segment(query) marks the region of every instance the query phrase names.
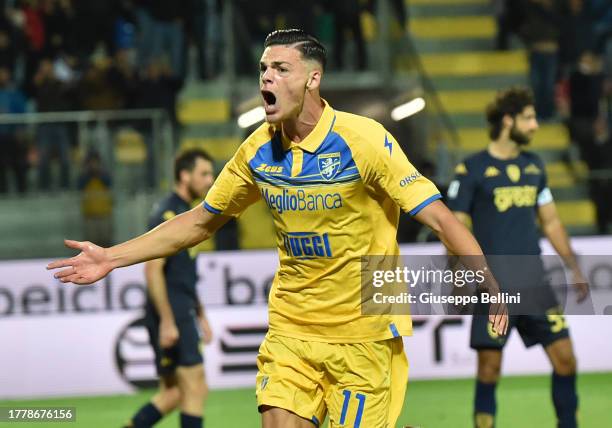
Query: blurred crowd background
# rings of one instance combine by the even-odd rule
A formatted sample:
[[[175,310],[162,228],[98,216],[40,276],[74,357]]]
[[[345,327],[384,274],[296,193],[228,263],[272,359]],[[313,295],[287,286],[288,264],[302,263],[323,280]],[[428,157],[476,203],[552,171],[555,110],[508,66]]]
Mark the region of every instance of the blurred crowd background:
[[[612,187],[612,3],[608,0],[496,0],[441,2],[390,0],[249,1],[195,0],[0,0],[0,188],[3,222],[13,231],[32,223],[28,215],[58,204],[56,221],[51,212],[45,227],[109,244],[143,229],[149,202],[172,185],[168,168],[174,153],[184,147],[201,146],[212,152],[221,167],[249,130],[236,125],[236,118],[257,103],[257,63],[264,37],[275,28],[300,27],[320,38],[329,49],[329,71],[322,93],[341,108],[383,119],[376,107],[389,100],[398,103],[422,96],[428,101],[425,111],[390,127],[414,162],[444,189],[452,175],[453,164],[474,148],[472,129],[481,128],[481,149],[486,145],[483,110],[494,89],[519,82],[532,87],[545,141],[540,148],[558,176],[560,200],[568,199],[569,211],[582,219],[572,230],[576,233],[608,233],[612,210],[608,195]],[[270,246],[273,240],[246,236],[238,223],[216,242],[216,248]],[[408,219],[399,236],[403,242],[430,238]],[[34,239],[19,250],[0,250],[1,257],[42,255],[46,250],[32,250]],[[249,218],[269,226],[263,215]],[[137,226],[124,226],[130,220]]]

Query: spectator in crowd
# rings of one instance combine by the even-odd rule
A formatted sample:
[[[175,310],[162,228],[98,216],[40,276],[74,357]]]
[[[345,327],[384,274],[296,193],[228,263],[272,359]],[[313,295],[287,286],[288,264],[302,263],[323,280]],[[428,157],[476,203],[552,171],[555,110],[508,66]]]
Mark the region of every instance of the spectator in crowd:
[[[610,234],[609,224],[612,220],[612,199],[609,197],[612,192],[612,178],[609,173],[612,169],[612,135],[608,129],[606,134],[607,139],[596,146],[597,156],[594,163],[590,166],[594,174],[589,180],[589,193],[595,205],[596,209],[597,233],[603,235]]]
[[[598,44],[598,51],[606,51],[606,45],[612,45],[612,3],[608,0],[590,0],[588,3],[593,11],[592,15],[596,17],[594,26],[594,30],[597,46]],[[612,55],[612,48],[611,46],[609,51]]]
[[[152,57],[152,39],[153,23],[149,5],[150,0],[134,0],[134,15],[136,22],[136,37],[135,39],[137,55],[136,62],[140,69],[144,69]]]
[[[256,11],[257,7],[254,3],[247,0],[236,0],[234,3],[234,8],[232,16],[232,27],[234,51],[234,70],[238,75],[247,76],[251,75],[253,68],[257,66],[257,62],[252,53],[252,49],[253,41],[261,36],[257,26],[259,20],[266,15],[265,10]],[[225,12],[222,8],[221,13]]]
[[[120,109],[123,105],[123,96],[111,83],[109,74],[110,66],[110,59],[104,55],[91,60],[90,64],[79,83],[80,107],[86,110],[109,110]]]
[[[137,47],[137,39],[136,35],[137,19],[136,9],[134,3],[130,0],[120,0],[116,14],[114,23],[113,40],[113,54],[120,50],[131,52]]]
[[[86,63],[89,58],[97,48],[101,46],[105,48],[107,55],[113,51],[113,30],[114,24],[119,8],[119,0],[78,0],[73,2],[76,18],[74,22],[74,33],[79,36],[76,39],[76,50],[81,62]]]
[[[15,67],[17,60],[21,43],[20,42],[17,29],[15,29],[10,20],[0,14],[0,67],[6,67],[11,73],[15,73]]]
[[[206,50],[205,54],[207,59],[205,78],[215,77],[222,69],[223,63],[223,44],[224,42],[222,16],[222,0],[206,0],[206,7],[207,11],[206,16],[207,25],[206,28]]]
[[[33,93],[33,89],[32,85],[33,77],[37,72],[39,64],[43,55],[46,42],[45,37],[44,25],[41,12],[40,12],[38,0],[21,0],[21,9],[22,17],[16,19],[23,22],[23,31],[25,38],[25,77],[24,88],[30,97]]]
[[[566,14],[563,14],[560,28],[559,49],[560,74],[562,78],[567,78],[572,73],[584,52],[593,52],[596,50],[597,40],[595,29],[595,24],[597,20],[596,10],[593,6],[593,2],[586,2],[583,0],[566,0],[567,4]]]
[[[562,19],[563,7],[562,0],[522,0],[519,5],[522,14],[519,29],[519,35],[523,41],[528,51],[530,68],[529,79],[535,98],[535,108],[541,120],[551,119],[555,113],[555,107],[554,96],[558,62],[557,60],[559,47],[560,27]]]
[[[274,2],[275,9],[283,14],[285,20],[286,28],[299,28],[310,34],[315,34],[315,20],[321,1],[319,0],[297,0],[290,2],[286,2],[282,0],[277,0]]]
[[[339,69],[343,69],[345,65],[344,59],[346,42],[345,35],[348,30],[352,35],[353,40],[356,49],[355,66],[358,70],[365,70],[367,66],[367,56],[364,38],[360,20],[360,6],[358,0],[330,0],[326,2],[326,7],[330,10],[334,17],[334,24],[335,31],[333,48],[335,64]]]
[[[207,78],[207,63],[210,59],[207,56],[207,45],[209,29],[209,15],[210,9],[207,4],[207,0],[189,0],[191,19],[188,21],[189,25],[186,30],[187,38],[194,46],[197,56],[195,69],[197,78],[203,80]]]
[[[136,108],[138,103],[139,89],[140,82],[139,77],[133,64],[134,59],[128,50],[122,49],[116,52],[107,74],[108,81],[113,91],[121,97],[119,109],[129,109]]]
[[[602,59],[591,52],[585,52],[581,56],[577,66],[570,75],[570,98],[571,114],[568,124],[572,141],[578,145],[582,158],[587,162],[589,169],[595,173],[588,181],[590,196],[596,207],[598,232],[603,234],[607,233],[607,226],[612,210],[612,205],[609,197],[611,180],[607,177],[599,175],[601,171],[612,167],[612,150],[611,152],[609,130],[601,107],[604,94],[604,79]]]
[[[111,188],[111,176],[103,169],[101,158],[97,151],[90,151],[86,157],[84,163],[83,171],[78,181],[78,188],[81,192],[82,200],[81,206],[84,230],[84,239],[93,242],[103,242],[107,246],[112,246],[112,212],[113,206]]]
[[[152,57],[161,57],[165,55],[169,56],[169,69],[172,75],[176,78],[183,78],[185,73],[185,64],[184,45],[185,41],[184,34],[185,28],[190,10],[189,0],[150,0],[149,6],[152,19],[151,46],[152,51],[151,53]]]
[[[604,73],[604,91],[607,109],[607,126],[610,133],[612,133],[612,33],[604,41],[602,44],[604,48],[603,75]]]
[[[37,131],[37,144],[39,156],[39,189],[48,190],[51,184],[50,167],[50,158],[54,150],[58,152],[60,164],[60,188],[69,189],[70,173],[70,137],[68,124],[59,122],[52,122],[39,125]],[[67,111],[74,109],[72,93],[74,89],[73,83],[62,80],[56,75],[52,61],[48,59],[43,59],[34,78],[34,92],[38,112]]]
[[[169,62],[163,58],[157,58],[152,60],[146,69],[139,84],[138,98],[136,104],[140,108],[162,108],[167,112],[172,122],[175,126],[178,124],[176,116],[176,105],[177,95],[182,85],[182,81],[173,74]]]
[[[600,102],[603,96],[604,77],[602,71],[602,59],[587,50],[581,56],[569,78],[570,92],[570,109],[569,128],[571,140],[578,144],[582,158],[591,166],[597,161],[596,138],[595,125],[600,116]]]
[[[509,0],[492,0],[493,9],[495,18],[496,19],[497,29],[495,40],[495,48],[498,50],[507,50],[509,46],[509,42],[511,34],[511,11],[509,10],[510,2]]]
[[[0,125],[0,193],[6,193],[8,190],[8,181],[7,181],[9,170],[12,171],[18,192],[22,193],[26,192],[27,150],[25,137],[18,126],[9,124]],[[0,66],[0,114],[21,113],[25,112],[26,108],[26,100],[24,95],[19,90],[15,88],[11,80],[11,72],[9,68],[5,66]]]
[[[44,55],[50,58],[54,58],[59,55],[63,54],[74,55],[76,51],[75,42],[80,36],[74,33],[75,23],[75,15],[72,6],[71,0],[42,0],[41,9],[41,17],[43,22],[45,43],[44,48]]]
[[[407,7],[407,2],[404,0],[392,0],[389,2],[392,8],[391,12],[392,12],[394,18],[396,19],[401,30],[404,32],[409,24],[409,15]],[[378,0],[366,0],[365,8],[374,16],[376,16],[378,11]]]
[[[167,61],[163,58],[153,59],[147,68],[139,83],[138,95],[136,101],[136,108],[159,108],[164,109],[167,113],[175,130],[178,128],[178,122],[176,114],[176,104],[177,96],[182,84],[182,80],[174,76]],[[156,182],[156,170],[153,141],[153,137],[150,126],[145,126],[138,129],[143,136],[147,150],[148,166],[146,179],[149,186],[153,186]],[[174,135],[178,135],[175,131]]]

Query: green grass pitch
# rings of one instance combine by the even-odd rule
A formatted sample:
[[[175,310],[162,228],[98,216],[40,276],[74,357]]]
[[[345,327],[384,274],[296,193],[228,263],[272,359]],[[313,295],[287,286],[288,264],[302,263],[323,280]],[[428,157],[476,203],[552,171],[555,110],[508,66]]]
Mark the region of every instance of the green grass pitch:
[[[473,387],[473,379],[459,380],[413,381],[409,384],[406,400],[398,426],[409,425],[425,428],[470,428]],[[554,413],[550,397],[550,378],[546,376],[504,377],[498,389],[498,428],[525,427],[555,427]],[[67,426],[73,428],[120,427],[140,405],[147,401],[154,391],[145,391],[132,395],[64,398],[42,400],[8,401],[0,402],[0,406],[75,406],[77,410],[77,421],[73,423],[0,423],[0,426],[30,426],[38,428]],[[260,426],[253,389],[211,391],[206,410],[206,428],[255,428]],[[578,383],[580,398],[580,428],[612,426],[612,373],[579,374]],[[161,428],[179,427],[176,412],[157,425]]]

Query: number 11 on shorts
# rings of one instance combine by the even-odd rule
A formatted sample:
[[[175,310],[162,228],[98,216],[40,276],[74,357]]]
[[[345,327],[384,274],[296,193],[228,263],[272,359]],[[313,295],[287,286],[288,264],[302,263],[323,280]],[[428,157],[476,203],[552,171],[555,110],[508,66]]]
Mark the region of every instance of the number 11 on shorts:
[[[360,428],[361,420],[364,408],[365,400],[365,395],[360,393],[356,393],[355,397],[358,401],[358,407],[353,426],[353,428]],[[342,390],[344,398],[339,424],[344,426],[346,418],[351,397],[351,391],[347,390]]]

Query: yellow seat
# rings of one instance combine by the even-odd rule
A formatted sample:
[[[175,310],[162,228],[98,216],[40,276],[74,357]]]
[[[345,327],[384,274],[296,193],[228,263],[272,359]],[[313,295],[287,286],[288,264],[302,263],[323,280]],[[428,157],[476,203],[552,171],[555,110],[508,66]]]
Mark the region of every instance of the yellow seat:
[[[588,172],[588,168],[585,162],[581,161],[572,163],[571,167],[565,162],[560,161],[556,162],[551,162],[546,164],[546,169],[549,187],[553,188],[570,187],[574,186],[576,184],[577,180],[586,176]]]
[[[596,209],[594,203],[589,200],[578,200],[574,201],[561,201],[556,203],[560,218],[565,226],[575,227],[578,226],[592,226],[596,224]]]
[[[485,107],[494,99],[496,92],[495,90],[455,90],[453,91],[442,91],[438,92],[438,96],[446,111],[451,114],[462,113],[472,113],[484,115]]]
[[[421,55],[422,62],[427,73],[431,76],[476,76],[517,74],[526,75],[528,68],[525,52],[521,50],[516,51],[498,52],[475,52],[445,53],[425,54]]]
[[[490,0],[409,0],[406,4],[413,6],[447,5],[475,5],[473,4],[485,5],[489,4]]]
[[[222,123],[230,120],[230,104],[228,99],[190,99],[188,100],[183,100],[179,102],[177,116],[180,123],[184,125],[214,123]]]
[[[117,134],[115,138],[115,158],[118,162],[128,164],[136,164],[143,163],[147,157],[147,151],[143,136],[137,131],[133,129],[122,129]]]
[[[410,30],[413,36],[422,39],[445,39],[486,38],[491,39],[495,36],[496,30],[496,25],[494,19],[490,16],[459,16],[457,17],[445,17],[415,18],[410,21]]]
[[[180,150],[194,149],[197,148],[204,150],[217,161],[227,160],[231,158],[239,147],[242,141],[241,139],[233,137],[220,137],[218,138],[187,138],[183,139],[180,146]]]
[[[546,125],[542,125],[535,135],[532,142],[528,146],[528,150],[565,150],[569,145],[570,141],[568,133],[565,126],[556,124]],[[478,127],[474,128],[460,128],[458,132],[460,140],[459,147],[462,151],[469,152],[473,152],[485,149],[489,142],[488,130],[483,127]],[[482,115],[484,115],[484,106]]]

